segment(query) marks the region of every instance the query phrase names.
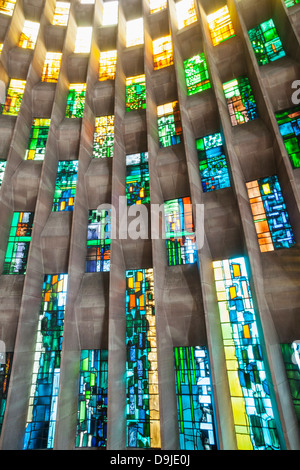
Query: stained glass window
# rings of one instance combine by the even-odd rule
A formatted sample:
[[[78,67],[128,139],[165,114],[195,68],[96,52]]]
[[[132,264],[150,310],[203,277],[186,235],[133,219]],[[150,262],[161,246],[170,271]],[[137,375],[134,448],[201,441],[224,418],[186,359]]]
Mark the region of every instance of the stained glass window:
[[[16,2],[16,0],[10,0],[12,1],[6,0],[0,0],[0,13],[3,14],[10,16],[12,16]]]
[[[110,25],[117,24],[118,22],[118,1],[108,1],[103,3],[103,25]]]
[[[249,37],[259,65],[263,65],[276,60],[280,58],[285,56],[285,52],[273,21],[272,19],[264,22],[248,31]]]
[[[90,210],[89,213],[88,225],[87,242],[86,272],[101,272],[110,270],[110,258],[111,236],[111,214],[105,210],[101,210],[100,213],[96,210]]]
[[[5,352],[5,361],[0,361],[0,436],[2,429],[3,423],[7,400],[7,397],[10,379],[13,356],[13,352]]]
[[[148,163],[148,152],[126,155],[126,193],[127,201],[128,205],[139,204],[145,204],[150,202],[149,168]]]
[[[34,214],[31,212],[14,212],[13,215],[4,262],[3,274],[26,274],[27,261],[31,238]]]
[[[68,274],[54,274],[52,275],[45,275],[43,286],[41,306],[38,324],[36,345],[29,402],[24,440],[23,449],[52,449],[54,444],[54,437],[56,421],[60,375],[65,309],[66,305]]]
[[[126,22],[126,46],[129,47],[142,44],[144,43],[144,35],[143,18],[140,18]]]
[[[66,111],[65,118],[82,118],[85,104],[86,87],[86,83],[78,83],[76,84],[70,84],[69,91],[67,99]]]
[[[261,252],[272,251],[281,248],[288,248],[295,243],[291,226],[289,220],[289,218],[278,179],[276,175],[259,179],[246,184],[255,226],[260,247]]]
[[[185,198],[172,199],[164,202],[165,224],[167,255],[168,265],[171,266],[186,264],[194,264],[197,260],[197,252],[192,213],[192,207],[190,197],[183,197]]]
[[[196,347],[174,347],[174,353],[176,390],[179,432],[180,450],[214,450],[218,449],[216,435],[216,427],[214,415],[214,406],[212,385],[209,361],[208,352],[206,347],[194,346]]]
[[[177,19],[178,23],[178,28],[179,30],[197,21],[197,17],[194,2],[194,0],[181,0],[175,4],[176,6]]]
[[[295,5],[299,3],[300,3],[300,0],[284,0],[287,8],[293,7]]]
[[[213,45],[215,46],[226,40],[235,36],[235,32],[231,20],[228,8],[229,7],[225,6],[224,7],[211,14],[207,16],[207,20],[210,31],[211,36]]]
[[[93,157],[98,158],[113,157],[114,132],[114,116],[113,115],[109,116],[103,116],[95,118],[95,127],[93,147]]]
[[[49,130],[50,123],[51,119],[35,118],[32,123],[27,149],[25,155],[25,159],[30,160],[44,160],[46,146]]]
[[[115,78],[116,67],[117,55],[117,51],[115,50],[111,50],[113,51],[109,51],[101,52],[100,55],[99,80],[101,81],[110,80],[114,80]]]
[[[253,95],[249,81],[247,77],[240,77],[240,78],[232,80],[223,84],[224,92],[231,120],[233,126],[246,123],[247,122],[256,119],[258,115],[256,103]]]
[[[154,294],[154,280],[153,269],[126,270],[126,334],[127,354],[126,373],[127,395],[127,446],[135,448],[160,448],[160,427],[157,361],[156,338],[155,305]]]
[[[64,2],[56,2],[56,4],[53,21],[53,25],[66,26],[68,22],[70,6],[70,3]]]
[[[299,342],[292,342],[294,343],[281,344],[281,349],[286,370],[287,378],[289,383],[292,399],[294,406],[299,425],[300,425],[300,347]]]
[[[126,78],[126,111],[129,111],[141,109],[146,109],[146,90],[145,75],[138,75],[140,76],[130,77]]]
[[[81,350],[80,367],[79,394],[77,421],[76,447],[106,447],[107,431],[107,413],[108,391],[108,350]]]
[[[196,143],[199,161],[199,166],[202,184],[203,192],[207,192],[223,188],[230,187],[230,179],[224,149],[222,135],[219,133],[215,133],[196,140]]]
[[[280,450],[280,445],[270,395],[270,385],[266,376],[265,367],[265,361],[257,328],[256,313],[254,308],[245,259],[242,257],[219,261],[215,261],[213,265],[216,289],[226,362],[234,424],[238,450]]]
[[[15,79],[10,79],[9,87],[8,87],[6,99],[2,109],[2,115],[10,115],[17,116],[20,109],[21,104],[25,88],[26,82],[27,81]]]
[[[77,178],[78,164],[78,160],[74,161],[59,161],[55,187],[52,211],[56,212],[65,211],[73,211],[76,188]]]
[[[178,100],[173,102],[164,104],[157,107],[158,124],[159,146],[161,147],[165,147],[177,144],[182,141],[182,131],[180,115]]]
[[[41,80],[43,82],[52,82],[56,83],[58,79],[61,61],[62,55],[61,53],[47,52],[44,64],[43,69]]]
[[[298,106],[293,108],[275,113],[280,132],[282,136],[285,146],[293,168],[300,168],[300,106]]]
[[[173,64],[173,49],[172,45],[171,36],[167,34],[167,36],[157,39],[153,41],[153,52],[154,70],[157,70]]]
[[[76,35],[74,53],[90,53],[92,34],[92,27],[79,27],[78,26]]]
[[[7,163],[6,160],[2,159],[0,159],[0,188],[1,186],[3,181],[4,175],[6,164]]]
[[[167,1],[165,0],[150,0],[150,13],[153,14],[162,10],[166,9],[167,7]]]
[[[211,88],[211,84],[209,79],[209,75],[206,60],[203,52],[184,61],[184,68],[187,87],[188,93],[189,96],[194,94]]]
[[[19,39],[19,47],[30,49],[34,49],[39,29],[39,23],[37,23],[25,20],[22,32]]]

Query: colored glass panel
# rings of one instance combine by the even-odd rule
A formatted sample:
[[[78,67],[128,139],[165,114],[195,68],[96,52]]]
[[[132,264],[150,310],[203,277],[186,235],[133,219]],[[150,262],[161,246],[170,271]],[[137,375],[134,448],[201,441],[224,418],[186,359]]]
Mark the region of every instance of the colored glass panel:
[[[170,35],[157,39],[153,41],[153,52],[154,70],[157,70],[173,64],[173,49],[172,45],[171,36]]]
[[[3,180],[5,171],[6,163],[7,163],[6,160],[0,159],[0,187],[1,187]]]
[[[56,2],[56,5],[54,13],[53,21],[52,25],[66,26],[68,22],[70,6],[70,3],[64,2]]]
[[[126,372],[127,406],[127,446],[135,448],[160,448],[160,427],[157,361],[154,286],[153,269],[126,270],[126,335],[127,355]]]
[[[272,19],[264,22],[248,31],[248,34],[259,65],[263,65],[276,60],[280,58],[285,56],[285,52],[273,21]]]
[[[103,3],[103,25],[110,25],[117,24],[118,22],[118,1],[109,1]]]
[[[211,84],[209,79],[209,75],[206,61],[204,53],[202,53],[194,56],[184,61],[184,68],[187,88],[189,96],[205,90],[211,88]]]
[[[96,210],[90,210],[89,213],[88,225],[87,242],[86,272],[101,272],[110,270],[110,257],[111,235],[111,213],[105,210],[101,210],[100,213]]]
[[[7,396],[8,392],[11,373],[12,362],[13,358],[13,352],[5,352],[5,357],[1,358],[0,365],[0,436],[2,429],[3,423],[7,400]]]
[[[212,386],[208,352],[206,347],[194,346],[196,347],[174,347],[175,375],[178,417],[180,448],[182,450],[215,450],[218,448],[216,435],[216,427],[214,413],[214,406]]]
[[[178,28],[179,30],[197,21],[197,17],[194,2],[194,0],[181,0],[175,4],[176,6],[177,20],[178,24]]]
[[[59,161],[55,187],[52,211],[56,212],[67,211],[73,211],[77,181],[78,161]]]
[[[68,274],[54,274],[52,275],[45,275],[43,286],[41,306],[39,317],[33,370],[26,426],[24,440],[23,449],[52,449],[54,444],[54,437],[56,421],[60,375],[65,309],[66,305]]]
[[[261,251],[271,251],[282,248],[288,248],[295,243],[291,226],[289,220],[289,218],[282,194],[281,188],[276,175],[270,177],[264,178],[250,182],[246,184],[255,226]]]
[[[44,160],[46,146],[49,130],[50,123],[51,119],[45,119],[35,118],[32,123],[27,149],[25,155],[25,159],[30,160]]]
[[[110,80],[114,80],[115,78],[116,67],[117,55],[117,50],[112,51],[101,52],[100,55],[99,79],[101,81]]]
[[[126,22],[126,46],[129,47],[142,44],[144,43],[144,35],[143,18],[140,18]]]
[[[74,53],[90,53],[92,35],[92,31],[93,31],[92,27],[78,27],[77,30],[75,41]]]
[[[41,80],[43,82],[51,82],[56,83],[58,79],[61,61],[62,55],[61,53],[47,52],[44,64],[43,69]]]
[[[145,204],[150,202],[150,192],[149,175],[148,156],[148,152],[126,155],[126,193],[127,201],[128,205],[139,204]]]
[[[190,197],[187,197],[170,200],[164,202],[165,225],[166,243],[168,265],[171,266],[186,264],[194,264],[197,260],[197,255],[196,242],[193,223],[192,208]]]
[[[294,6],[299,3],[300,3],[300,0],[284,0],[285,2],[286,7],[289,8],[290,8]]]
[[[80,367],[79,390],[79,395],[77,419],[76,447],[106,447],[107,433],[107,413],[108,391],[108,350],[81,350]]]
[[[15,79],[10,79],[9,87],[7,91],[6,100],[2,108],[2,115],[10,115],[17,116],[20,109],[21,104],[25,88],[26,82],[27,81]]]
[[[167,8],[167,4],[166,0],[150,0],[150,14],[154,14],[154,13],[158,12]]]
[[[300,168],[300,106],[299,106],[275,113],[275,115],[283,141],[285,146],[293,168]]]
[[[299,425],[300,425],[300,348],[299,341],[288,344],[281,344],[281,349],[286,370],[287,377],[296,414]]]
[[[243,124],[249,121],[256,119],[258,115],[256,103],[253,95],[249,81],[247,77],[241,77],[228,82],[223,84],[223,88],[231,120],[232,126],[239,125]]]
[[[177,144],[182,141],[182,130],[180,116],[179,106],[178,101],[174,101],[157,107],[158,125],[159,147],[165,147]]]
[[[20,34],[19,43],[19,47],[30,49],[34,49],[39,29],[39,23],[37,23],[25,20],[21,35]]]
[[[13,214],[6,253],[4,261],[3,274],[26,274],[27,261],[32,231],[34,214],[31,212],[14,212]]]
[[[215,46],[226,40],[235,36],[235,32],[231,20],[228,8],[229,7],[225,6],[224,7],[211,14],[207,16],[207,20],[210,31],[211,36],[213,45]]]
[[[70,84],[69,91],[67,99],[66,111],[65,118],[82,118],[85,104],[86,87],[86,83],[80,83],[78,84]]]
[[[227,260],[217,261],[213,263],[216,291],[219,310],[226,364],[235,430],[238,450],[280,450],[280,445],[270,395],[270,387],[265,370],[265,361],[258,332],[256,317],[245,259],[241,257]]]
[[[126,112],[140,109],[146,109],[146,90],[145,75],[138,75],[140,76],[130,77],[126,78]]]
[[[199,166],[202,184],[203,192],[207,192],[224,188],[230,187],[230,179],[227,164],[224,148],[222,136],[220,133],[215,133],[196,140],[196,143],[199,161]]]
[[[98,158],[113,157],[114,133],[114,116],[113,115],[109,116],[103,116],[95,118],[95,126],[93,146],[93,157]]]
[[[12,16],[16,2],[16,0],[11,1],[5,0],[0,0],[0,13],[3,14],[10,16]]]

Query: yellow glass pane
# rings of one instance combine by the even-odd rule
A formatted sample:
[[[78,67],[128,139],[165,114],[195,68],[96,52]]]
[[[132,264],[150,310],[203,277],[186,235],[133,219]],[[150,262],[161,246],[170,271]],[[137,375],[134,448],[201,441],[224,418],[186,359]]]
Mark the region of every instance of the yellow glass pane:
[[[230,299],[233,299],[237,297],[236,287],[234,286],[233,286],[229,288]]]
[[[232,328],[230,323],[225,323],[221,325],[222,332],[223,338],[224,339],[232,339]]]
[[[249,423],[245,408],[244,398],[240,397],[232,397],[231,399],[232,403],[233,414],[234,420],[234,424],[242,426],[249,427]]]
[[[238,277],[241,276],[240,265],[236,264],[232,264],[233,269],[233,273],[234,277]]]
[[[238,450],[253,450],[253,446],[249,435],[245,434],[236,434],[237,446]]]
[[[100,54],[99,81],[109,80],[109,79],[113,80],[115,78],[116,66],[117,56],[117,52],[118,51],[114,50],[113,51],[109,51],[101,52]]]
[[[160,422],[158,421],[151,421],[150,424],[150,433],[151,447],[158,448],[162,447],[161,446],[160,431]]]
[[[230,393],[231,397],[243,397],[243,392],[241,387],[239,378],[237,370],[231,370],[229,371],[228,372],[228,377],[229,381]]]

